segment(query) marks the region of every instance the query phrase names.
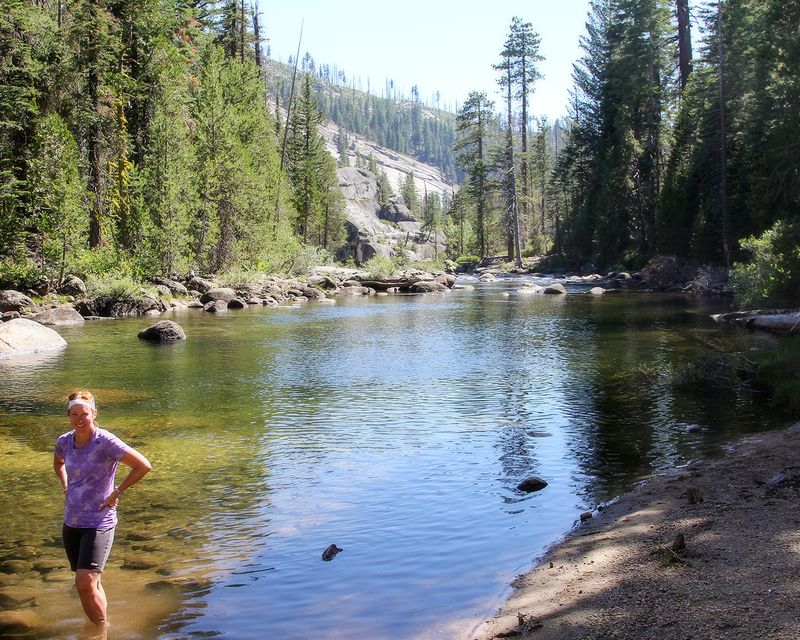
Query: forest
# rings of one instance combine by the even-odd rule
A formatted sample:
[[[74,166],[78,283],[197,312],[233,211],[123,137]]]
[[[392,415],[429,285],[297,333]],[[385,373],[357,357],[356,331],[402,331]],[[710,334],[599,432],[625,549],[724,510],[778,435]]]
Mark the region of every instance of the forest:
[[[448,233],[448,258],[505,254],[509,261],[558,268],[635,269],[658,255],[725,267],[752,304],[796,304],[800,293],[800,115],[795,107],[800,101],[800,5],[772,0],[721,0],[705,4],[679,0],[595,0],[591,4],[566,116],[552,123],[536,115],[536,85],[544,66],[536,25],[515,16],[493,62],[500,100],[474,90],[454,115],[423,105],[416,94],[403,101],[359,91],[306,54],[296,76],[267,58],[260,14],[240,1],[112,0],[6,0],[0,19],[0,281],[24,285],[59,282],[67,272],[90,276],[241,270],[283,271],[292,266],[330,261],[344,237],[344,208],[336,183],[336,166],[315,127],[326,117],[339,126],[340,146],[353,132],[439,167],[447,178],[462,183],[454,199],[432,205],[434,222]],[[412,189],[402,188],[406,200],[419,199]]]
[[[601,268],[636,268],[658,254],[733,268],[734,283],[751,303],[797,304],[800,294],[800,115],[795,107],[800,97],[800,5],[769,0],[729,0],[689,6],[688,0],[599,0],[592,2],[582,46],[585,55],[575,63],[568,117],[551,125],[530,115],[541,64],[540,40],[531,23],[514,18],[496,67],[505,94],[501,116],[487,94],[473,91],[457,116],[459,162],[469,175],[460,194],[475,232],[475,245],[482,256],[505,244],[510,258],[519,253],[550,254],[552,264],[577,265],[589,262]]]

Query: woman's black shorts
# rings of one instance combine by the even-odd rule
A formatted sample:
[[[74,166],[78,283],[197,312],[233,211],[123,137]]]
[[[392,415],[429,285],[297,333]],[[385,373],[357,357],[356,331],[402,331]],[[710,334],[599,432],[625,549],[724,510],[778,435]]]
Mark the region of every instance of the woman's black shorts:
[[[115,526],[107,529],[83,528],[75,528],[64,524],[62,532],[64,546],[72,571],[76,571],[80,569],[102,572],[109,556],[114,537]]]

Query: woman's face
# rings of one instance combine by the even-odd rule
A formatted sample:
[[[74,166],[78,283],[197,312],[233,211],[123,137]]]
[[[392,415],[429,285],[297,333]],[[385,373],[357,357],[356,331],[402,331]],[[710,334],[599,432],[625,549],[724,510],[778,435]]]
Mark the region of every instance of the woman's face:
[[[71,425],[74,429],[91,428],[93,425],[94,418],[96,417],[96,409],[83,405],[75,405],[69,409],[69,420]]]

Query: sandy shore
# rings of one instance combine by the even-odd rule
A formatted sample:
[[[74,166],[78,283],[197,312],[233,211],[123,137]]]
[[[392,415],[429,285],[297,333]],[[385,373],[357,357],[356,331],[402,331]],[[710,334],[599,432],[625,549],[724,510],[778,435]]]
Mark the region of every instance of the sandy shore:
[[[694,463],[671,474],[652,477],[570,533],[564,542],[551,549],[535,569],[515,580],[514,591],[495,618],[483,624],[473,635],[479,640],[507,637],[536,640],[606,639],[653,639],[798,640],[800,633],[800,422],[789,429],[750,436],[730,446],[723,458]]]

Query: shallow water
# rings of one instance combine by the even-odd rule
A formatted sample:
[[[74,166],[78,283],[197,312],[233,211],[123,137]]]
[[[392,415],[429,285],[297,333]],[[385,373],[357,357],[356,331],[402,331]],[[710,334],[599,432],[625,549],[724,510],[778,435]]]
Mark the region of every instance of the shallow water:
[[[0,514],[0,609],[32,611],[42,638],[88,638],[60,545],[61,491],[51,469],[55,437],[68,429],[63,400],[75,385],[94,389],[99,401],[99,422],[147,455],[155,467],[151,475],[124,496],[114,549],[105,576],[114,638],[275,638],[372,639],[463,638],[498,605],[511,579],[573,524],[579,514],[626,490],[646,474],[713,454],[735,436],[783,424],[758,397],[745,393],[674,390],[655,373],[722,348],[749,349],[767,338],[719,327],[708,318],[725,304],[677,296],[631,293],[592,296],[576,285],[566,296],[516,296],[520,281],[503,280],[444,295],[378,297],[273,309],[252,308],[217,316],[186,309],[173,315],[190,336],[185,343],[159,347],[137,340],[136,333],[154,321],[146,318],[99,321],[60,330],[70,345],[62,352],[0,363]],[[526,495],[514,489],[522,478],[535,474],[549,481],[546,490]],[[345,549],[329,562],[321,561],[322,551],[332,542]]]

